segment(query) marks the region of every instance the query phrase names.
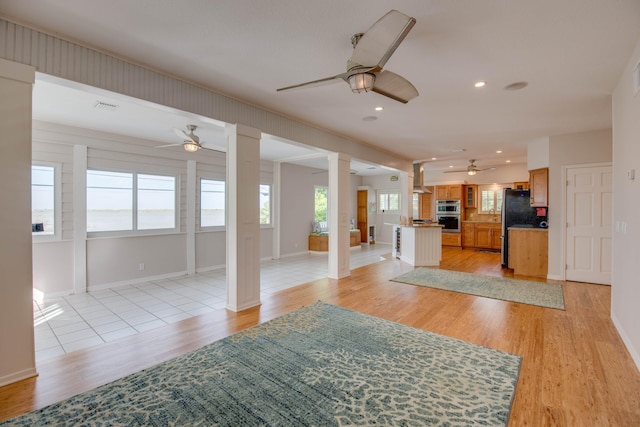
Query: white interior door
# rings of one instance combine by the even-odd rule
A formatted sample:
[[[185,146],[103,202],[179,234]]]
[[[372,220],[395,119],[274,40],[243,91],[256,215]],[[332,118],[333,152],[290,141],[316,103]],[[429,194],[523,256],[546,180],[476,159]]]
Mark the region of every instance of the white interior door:
[[[567,169],[567,181],[566,204],[567,209],[566,248],[566,280],[604,284],[611,284],[612,246],[611,242],[612,220],[612,166],[596,166],[594,167],[579,167]]]

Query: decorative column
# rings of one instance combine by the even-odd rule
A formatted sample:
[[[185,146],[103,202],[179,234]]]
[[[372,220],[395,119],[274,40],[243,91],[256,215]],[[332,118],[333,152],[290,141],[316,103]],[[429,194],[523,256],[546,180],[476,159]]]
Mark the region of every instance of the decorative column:
[[[349,219],[350,213],[349,205],[350,197],[350,165],[351,157],[343,153],[332,153],[328,155],[329,165],[329,185],[328,216],[329,238],[328,267],[328,278],[338,279],[350,276],[350,223]]]
[[[226,165],[226,243],[227,255],[226,259],[227,309],[237,312],[260,304],[260,235],[259,210],[260,144],[261,130],[238,124],[225,126],[228,145]]]
[[[37,375],[35,364],[33,309],[31,206],[32,122],[32,92],[36,68],[1,59],[0,60],[0,192],[2,196],[2,209],[0,209],[0,228],[2,235],[0,242],[0,386]]]

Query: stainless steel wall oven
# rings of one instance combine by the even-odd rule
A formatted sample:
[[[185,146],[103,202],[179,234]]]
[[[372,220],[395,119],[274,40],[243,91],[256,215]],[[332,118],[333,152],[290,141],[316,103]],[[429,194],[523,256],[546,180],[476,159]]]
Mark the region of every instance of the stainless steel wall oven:
[[[460,214],[450,214],[438,213],[437,216],[438,225],[439,224],[443,226],[443,232],[460,232],[461,228]]]

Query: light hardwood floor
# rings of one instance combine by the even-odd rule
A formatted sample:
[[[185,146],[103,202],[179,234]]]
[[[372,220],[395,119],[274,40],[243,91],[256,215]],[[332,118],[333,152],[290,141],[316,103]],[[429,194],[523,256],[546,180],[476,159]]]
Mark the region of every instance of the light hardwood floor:
[[[640,426],[640,375],[610,319],[610,287],[584,283],[564,282],[566,311],[542,308],[392,282],[388,280],[413,268],[391,258],[389,260],[353,270],[350,277],[339,280],[322,279],[286,290],[264,299],[260,307],[237,313],[221,311],[200,316],[120,340],[54,358],[38,365],[39,377],[0,388],[0,420],[39,408],[153,365],[231,334],[242,329],[273,318],[319,300],[415,327],[523,356],[523,360],[510,419],[509,426]],[[510,270],[501,269],[499,254],[445,248],[440,268],[490,275],[511,276]]]

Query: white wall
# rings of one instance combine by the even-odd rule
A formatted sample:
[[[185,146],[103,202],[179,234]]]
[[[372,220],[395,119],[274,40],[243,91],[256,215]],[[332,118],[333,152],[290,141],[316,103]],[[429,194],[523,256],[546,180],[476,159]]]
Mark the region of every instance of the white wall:
[[[640,370],[640,310],[638,306],[640,302],[640,285],[638,279],[638,269],[640,265],[640,222],[637,217],[640,210],[640,94],[634,94],[632,72],[640,60],[640,39],[621,76],[613,95],[613,137],[614,213],[613,218],[618,227],[614,227],[613,246],[612,302],[611,310],[613,321]],[[636,170],[636,180],[630,180],[627,176],[628,170]],[[624,223],[627,227],[620,227],[620,223]]]
[[[0,386],[36,375],[35,365],[34,344],[32,288],[32,254],[30,225],[31,219],[31,136],[32,86],[35,76],[34,68],[0,59],[0,135],[0,193],[2,197],[2,207],[0,211],[0,225],[2,233],[0,241]]]
[[[563,197],[565,185],[562,174],[562,166],[608,162],[612,162],[612,134],[611,129],[607,129],[588,132],[551,136],[549,147],[549,246],[548,278],[559,279],[563,277],[564,256],[563,252],[563,230],[562,221],[563,215],[562,211],[564,204]]]
[[[308,252],[308,237],[312,229],[312,222],[314,218],[314,186],[323,186],[328,187],[328,172],[292,164],[284,163],[281,167],[281,204],[280,208],[281,216],[281,233],[280,240],[281,246],[280,250],[281,256],[289,256]]]
[[[164,277],[183,275],[187,272],[186,188],[187,160],[196,158],[196,203],[199,207],[199,182],[201,178],[226,180],[226,162],[223,154],[205,151],[190,155],[179,150],[159,150],[152,148],[157,142],[127,137],[120,135],[35,121],[33,131],[33,160],[58,165],[62,170],[61,188],[62,231],[57,241],[33,242],[33,265],[34,288],[48,296],[72,293],[74,289],[73,215],[74,209],[85,209],[84,205],[75,207],[73,197],[73,162],[72,149],[75,144],[87,145],[88,167],[95,168],[152,173],[174,174],[178,177],[179,213],[179,227],[177,232],[169,234],[124,236],[116,234],[89,238],[86,243],[87,286],[88,290]],[[226,259],[226,235],[224,230],[199,230],[199,216],[196,208],[195,257],[196,272],[224,267]],[[265,228],[261,230],[261,258],[271,258],[273,229]],[[273,184],[273,163],[268,161],[261,161],[261,184]],[[140,270],[140,264],[144,264],[144,269]]]

